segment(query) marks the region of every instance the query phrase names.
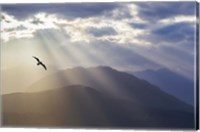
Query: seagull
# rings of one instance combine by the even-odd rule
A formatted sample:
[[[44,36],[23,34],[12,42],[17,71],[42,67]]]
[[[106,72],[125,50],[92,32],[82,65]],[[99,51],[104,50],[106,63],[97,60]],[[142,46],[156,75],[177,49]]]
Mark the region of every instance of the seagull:
[[[44,69],[47,70],[46,66],[36,57],[34,55],[33,58],[37,60],[37,64],[39,67],[39,65],[43,66]]]

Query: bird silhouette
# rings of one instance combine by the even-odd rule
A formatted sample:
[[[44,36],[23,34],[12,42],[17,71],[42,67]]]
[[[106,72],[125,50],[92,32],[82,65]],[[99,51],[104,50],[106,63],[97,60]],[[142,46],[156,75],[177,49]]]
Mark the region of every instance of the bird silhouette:
[[[39,67],[39,65],[43,66],[44,69],[47,70],[47,68],[37,57],[33,56],[33,58],[37,60],[37,64]]]

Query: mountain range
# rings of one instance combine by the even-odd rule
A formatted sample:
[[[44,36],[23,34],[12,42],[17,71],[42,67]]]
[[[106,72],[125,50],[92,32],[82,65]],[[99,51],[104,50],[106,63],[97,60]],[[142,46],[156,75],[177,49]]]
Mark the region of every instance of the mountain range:
[[[189,129],[194,128],[194,107],[185,103],[177,98],[169,94],[164,92],[158,87],[127,73],[118,71],[110,67],[100,66],[101,67],[87,68],[78,67],[57,72],[46,76],[28,87],[26,92],[22,93],[3,94],[3,120],[2,125],[7,126],[40,127],[106,127],[110,128],[114,127],[133,128],[185,128]]]

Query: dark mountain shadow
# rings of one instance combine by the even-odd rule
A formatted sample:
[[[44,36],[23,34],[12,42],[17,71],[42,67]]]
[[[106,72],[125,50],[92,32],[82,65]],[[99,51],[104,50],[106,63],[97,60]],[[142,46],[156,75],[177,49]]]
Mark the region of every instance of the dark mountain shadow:
[[[165,129],[174,128],[180,129],[187,128],[194,128],[194,117],[193,113],[186,112],[182,111],[178,111],[166,110],[150,107],[145,106],[134,102],[107,96],[102,93],[97,91],[92,88],[79,85],[76,85],[68,87],[46,91],[42,92],[32,93],[19,93],[4,95],[3,98],[3,126],[9,126],[16,127],[20,126],[27,127],[76,127],[91,128],[95,127],[108,128],[167,128]]]
[[[139,72],[137,72],[131,73],[135,76],[142,79],[146,80],[155,85],[159,87],[164,91],[174,96],[187,103],[191,105],[194,105],[194,82],[193,82],[190,80],[172,72],[170,70],[164,69],[160,69],[156,71],[152,70],[147,70]]]
[[[78,67],[71,69],[65,70],[45,77],[30,87],[28,93],[18,93],[8,94],[3,96],[3,126],[45,127],[90,127],[113,128],[117,127],[130,128],[185,128],[191,129],[194,128],[194,108],[191,106],[164,92],[157,87],[147,82],[127,73],[118,71],[109,67],[84,68]]]

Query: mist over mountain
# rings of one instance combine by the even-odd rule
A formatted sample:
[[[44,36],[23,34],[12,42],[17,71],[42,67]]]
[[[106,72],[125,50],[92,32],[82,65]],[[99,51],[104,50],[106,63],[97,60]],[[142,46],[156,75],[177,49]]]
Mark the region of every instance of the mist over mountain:
[[[142,79],[146,80],[151,83],[159,87],[164,91],[174,96],[187,103],[191,105],[194,105],[194,92],[195,86],[194,88],[194,83],[193,81],[183,77],[175,73],[174,73],[167,69],[161,69],[157,70],[147,70],[139,72],[137,72],[131,73],[135,76]]]
[[[49,65],[49,69],[48,72],[44,71],[41,67],[36,67],[36,65],[29,65],[23,64],[25,65],[19,65],[14,67],[8,68],[1,70],[1,75],[2,75],[1,79],[2,83],[2,94],[5,94],[17,92],[22,92],[33,83],[38,81],[44,77],[57,71],[54,67]]]
[[[86,68],[78,67],[57,72],[47,76],[38,81],[28,88],[26,93],[16,93],[3,95],[3,126],[20,126],[63,127],[126,127],[159,128],[194,128],[194,108],[191,106],[164,92],[157,87],[147,82],[127,73],[118,71],[112,68],[101,66],[102,67]]]

